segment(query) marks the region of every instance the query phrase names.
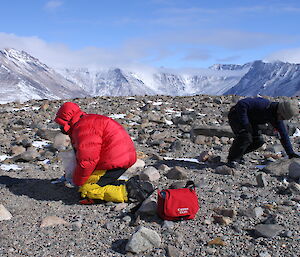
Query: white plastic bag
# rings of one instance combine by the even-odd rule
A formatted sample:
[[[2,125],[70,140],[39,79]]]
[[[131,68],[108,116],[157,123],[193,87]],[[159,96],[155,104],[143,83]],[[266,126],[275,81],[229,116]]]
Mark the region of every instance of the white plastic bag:
[[[71,182],[72,182],[73,174],[74,171],[76,166],[76,156],[74,150],[70,150],[68,151],[63,151],[58,154],[59,157],[62,161],[65,173],[65,177],[66,181]]]

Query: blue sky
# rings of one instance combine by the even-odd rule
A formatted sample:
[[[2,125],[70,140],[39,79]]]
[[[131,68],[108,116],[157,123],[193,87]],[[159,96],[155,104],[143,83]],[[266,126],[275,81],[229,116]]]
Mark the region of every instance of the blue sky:
[[[146,66],[176,68],[205,68],[216,63],[227,63],[242,64],[259,59],[268,61],[279,60],[296,63],[300,63],[300,1],[284,0],[227,0],[208,1],[192,0],[51,0],[11,0],[1,2],[0,31],[0,48],[12,47],[20,50],[24,50],[49,65],[55,67],[85,66],[95,68],[107,66],[140,67]]]

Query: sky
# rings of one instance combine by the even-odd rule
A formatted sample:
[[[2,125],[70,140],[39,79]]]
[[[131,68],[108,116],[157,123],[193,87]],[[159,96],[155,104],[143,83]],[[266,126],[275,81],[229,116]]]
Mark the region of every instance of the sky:
[[[18,50],[24,50],[49,66],[56,68],[70,68],[85,67],[93,69],[98,69],[102,67],[125,67],[129,68],[140,67],[162,67],[176,69],[189,69],[206,68],[214,64],[244,64],[255,60],[274,61],[281,61],[295,63],[300,63],[300,0],[294,0],[201,0],[50,0],[10,0],[1,2],[0,13],[0,49],[7,48],[14,48]]]

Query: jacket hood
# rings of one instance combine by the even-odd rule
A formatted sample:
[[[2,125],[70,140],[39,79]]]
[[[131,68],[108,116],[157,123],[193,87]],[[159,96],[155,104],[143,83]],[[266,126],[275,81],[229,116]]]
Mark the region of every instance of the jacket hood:
[[[73,125],[79,120],[81,116],[85,114],[76,103],[70,102],[66,102],[60,107],[56,115],[55,122],[60,125],[64,127],[65,132],[68,132]]]

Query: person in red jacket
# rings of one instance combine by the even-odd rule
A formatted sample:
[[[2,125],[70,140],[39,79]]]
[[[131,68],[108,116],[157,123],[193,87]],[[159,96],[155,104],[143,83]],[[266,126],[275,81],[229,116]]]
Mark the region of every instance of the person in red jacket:
[[[106,116],[95,114],[88,114],[82,111],[76,103],[70,102],[66,102],[59,108],[54,121],[59,124],[62,132],[69,135],[76,155],[76,166],[73,175],[73,184],[80,187],[81,197],[87,198],[80,203],[94,203],[93,199],[116,202],[126,202],[130,199],[141,201],[148,197],[153,190],[153,186],[149,183],[139,181],[137,175],[126,182],[118,179],[124,172],[136,162],[137,158],[134,144],[126,130],[116,121]]]

